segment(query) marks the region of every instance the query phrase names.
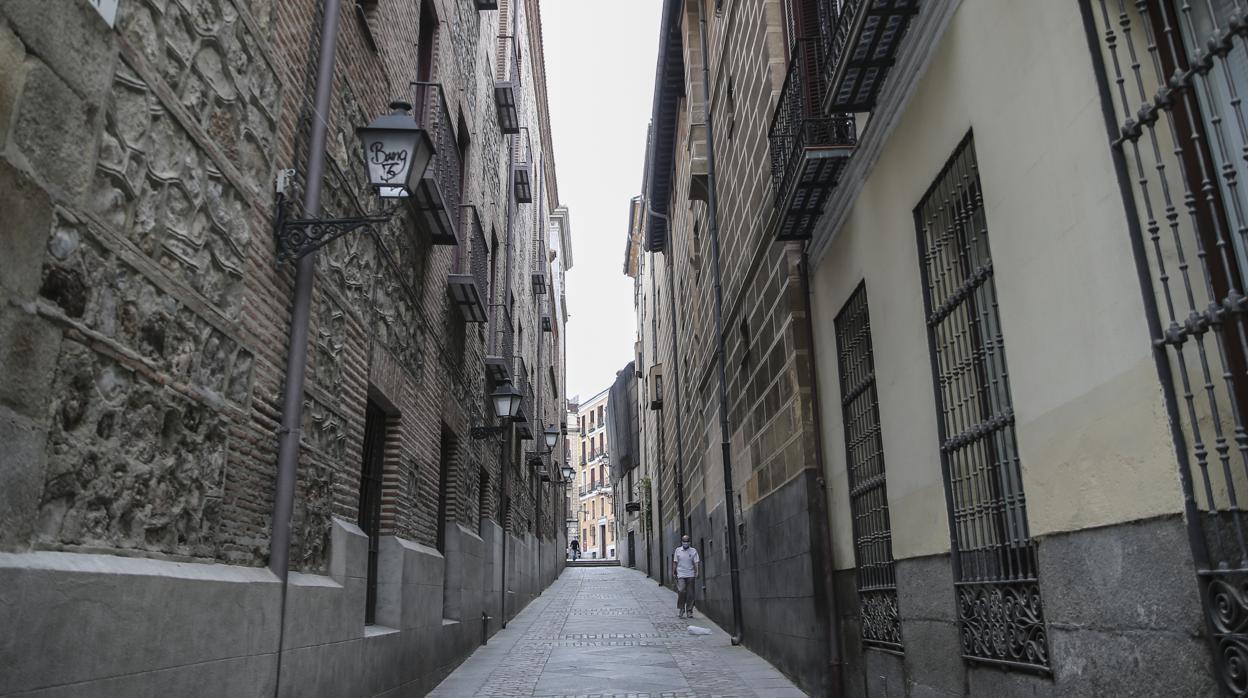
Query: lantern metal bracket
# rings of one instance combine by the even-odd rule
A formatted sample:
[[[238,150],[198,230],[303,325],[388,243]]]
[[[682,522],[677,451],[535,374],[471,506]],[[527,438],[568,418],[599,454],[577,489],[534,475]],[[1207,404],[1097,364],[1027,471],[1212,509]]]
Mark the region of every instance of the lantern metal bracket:
[[[275,204],[274,233],[277,244],[277,257],[279,261],[296,260],[345,235],[358,229],[390,221],[399,207],[397,203],[376,215],[344,218],[289,218],[290,201],[285,196],[285,185],[294,171],[286,170],[279,175]]]
[[[477,440],[487,439],[501,434],[506,429],[507,423],[505,420],[502,424],[492,426],[488,425],[480,426],[475,425],[470,428],[470,435],[472,439]]]

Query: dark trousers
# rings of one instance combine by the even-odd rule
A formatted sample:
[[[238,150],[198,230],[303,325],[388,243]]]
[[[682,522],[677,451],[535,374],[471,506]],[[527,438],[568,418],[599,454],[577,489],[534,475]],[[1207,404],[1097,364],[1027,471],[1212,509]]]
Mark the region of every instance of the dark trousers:
[[[681,577],[676,579],[676,588],[678,596],[678,610],[685,611],[692,611],[694,606],[696,583],[696,578],[692,577]]]

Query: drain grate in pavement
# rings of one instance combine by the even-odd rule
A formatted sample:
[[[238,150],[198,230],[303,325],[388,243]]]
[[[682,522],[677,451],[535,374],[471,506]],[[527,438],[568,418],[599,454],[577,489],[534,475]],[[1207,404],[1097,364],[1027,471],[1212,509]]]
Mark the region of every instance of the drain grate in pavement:
[[[553,641],[541,644],[551,647],[666,647],[666,643],[661,640],[649,640],[641,639],[639,640],[613,640]]]
[[[636,608],[571,608],[568,612],[573,615],[615,616],[647,616],[644,610]]]
[[[565,694],[534,696],[534,698],[697,698],[697,694],[686,692],[664,692],[662,693],[638,693],[616,694],[579,694],[575,695]]]
[[[657,638],[663,636],[657,633],[618,633],[592,634],[574,633],[572,634],[564,634],[561,639],[576,640],[599,640],[622,639]]]

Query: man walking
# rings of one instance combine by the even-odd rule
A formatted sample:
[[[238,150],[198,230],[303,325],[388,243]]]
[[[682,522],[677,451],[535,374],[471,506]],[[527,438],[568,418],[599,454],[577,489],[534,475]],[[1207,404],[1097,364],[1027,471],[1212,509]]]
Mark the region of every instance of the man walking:
[[[693,618],[693,612],[695,592],[695,583],[700,571],[700,557],[697,549],[692,547],[689,535],[682,535],[681,544],[675,551],[672,561],[672,574],[676,581],[676,588],[678,595],[678,617]]]
[[[573,539],[570,544],[570,556],[573,561],[578,560],[580,552],[578,540],[577,539]]]

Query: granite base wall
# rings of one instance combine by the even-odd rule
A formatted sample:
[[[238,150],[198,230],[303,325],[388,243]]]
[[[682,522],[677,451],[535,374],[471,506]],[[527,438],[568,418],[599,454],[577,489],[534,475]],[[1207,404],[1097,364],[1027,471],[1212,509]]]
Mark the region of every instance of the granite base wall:
[[[816,586],[812,532],[809,511],[815,471],[808,470],[751,506],[740,519],[739,562],[743,617],[743,644],[779,669],[810,695],[823,695],[827,692],[828,668],[827,630]],[[726,546],[726,519],[722,503],[708,513],[702,503],[690,510],[692,543],[701,546],[704,573],[698,608],[722,627],[732,632],[732,611],[730,566]],[[673,547],[679,530],[670,533]]]
[[[278,677],[281,584],[267,569],[64,552],[0,553],[0,667],[0,695],[120,697],[143,695],[212,696],[272,696]],[[482,613],[488,617],[487,636],[499,630],[501,529],[489,520],[478,533],[457,525],[448,530],[446,553],[392,535],[381,540],[378,569],[377,624],[364,625],[368,539],[355,525],[334,519],[329,576],[291,573],[280,667],[281,696],[340,696],[424,695],[483,642]],[[541,591],[555,565],[539,578],[534,540],[528,535],[508,540],[509,573],[508,618],[513,617]]]
[[[897,560],[896,569],[904,654],[862,647],[853,570],[838,571],[835,581],[844,661],[844,696],[1033,696],[1075,698],[1112,695],[1161,697],[1218,695],[1185,527],[1180,517],[1169,517],[1045,537],[1039,543],[1040,584],[1047,624],[1051,676],[968,662],[962,659],[949,555]]]

